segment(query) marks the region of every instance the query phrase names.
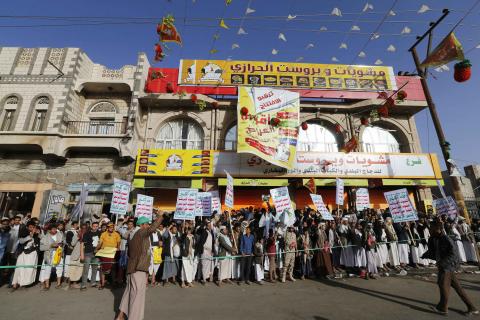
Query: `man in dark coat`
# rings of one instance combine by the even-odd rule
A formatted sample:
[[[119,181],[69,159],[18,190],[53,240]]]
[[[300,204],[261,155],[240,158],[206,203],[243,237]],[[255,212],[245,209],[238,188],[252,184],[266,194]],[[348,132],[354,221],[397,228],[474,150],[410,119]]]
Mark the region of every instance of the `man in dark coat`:
[[[450,287],[453,287],[459,296],[466,305],[468,309],[466,313],[468,315],[476,315],[480,313],[475,307],[461,286],[455,273],[459,267],[460,264],[457,250],[453,240],[443,232],[443,226],[441,222],[436,222],[431,229],[431,237],[428,242],[428,249],[422,256],[423,259],[428,259],[435,260],[438,270],[437,282],[440,290],[440,301],[433,309],[435,312],[446,315],[448,311],[448,302],[450,291]]]

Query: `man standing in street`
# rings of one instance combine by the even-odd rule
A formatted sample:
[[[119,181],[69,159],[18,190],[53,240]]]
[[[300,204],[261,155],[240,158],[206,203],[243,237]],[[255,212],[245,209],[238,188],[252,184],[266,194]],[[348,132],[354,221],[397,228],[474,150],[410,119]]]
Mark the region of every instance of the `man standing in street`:
[[[126,315],[129,320],[141,320],[144,318],[145,296],[149,268],[151,259],[150,256],[150,235],[155,232],[162,222],[163,218],[161,214],[157,214],[157,218],[153,224],[149,225],[149,219],[144,216],[138,218],[136,225],[140,227],[135,233],[133,237],[129,242],[128,249],[127,281],[127,285],[123,295],[120,307],[120,311],[116,319],[124,320]]]
[[[96,257],[94,251],[98,244],[99,240],[101,234],[99,230],[99,226],[98,222],[93,222],[91,225],[91,229],[84,234],[82,238],[80,250],[80,260],[84,263],[83,268],[82,281],[80,290],[86,290],[87,286],[88,275],[90,266],[92,271],[91,274],[91,286],[96,287],[98,265],[98,261]]]
[[[282,277],[281,282],[285,284],[286,278],[287,273],[290,281],[295,281],[293,274],[295,259],[297,247],[297,239],[294,230],[293,226],[289,226],[285,238],[285,260],[284,267],[282,273]]]
[[[240,248],[240,252],[242,256],[240,270],[241,268],[241,274],[240,281],[238,282],[239,286],[243,280],[246,284],[250,284],[250,278],[253,258],[253,254],[255,242],[254,236],[251,234],[251,230],[248,225],[245,230],[245,234],[241,238]]]
[[[436,222],[431,228],[431,237],[428,243],[428,249],[421,258],[435,260],[438,270],[437,282],[440,290],[440,302],[434,307],[432,307],[435,312],[445,315],[448,313],[448,303],[450,292],[450,287],[453,287],[459,296],[466,305],[468,309],[466,313],[468,315],[478,315],[479,311],[475,307],[461,286],[459,281],[455,273],[458,269],[460,263],[458,253],[455,245],[452,239],[443,232],[443,226],[441,222]]]

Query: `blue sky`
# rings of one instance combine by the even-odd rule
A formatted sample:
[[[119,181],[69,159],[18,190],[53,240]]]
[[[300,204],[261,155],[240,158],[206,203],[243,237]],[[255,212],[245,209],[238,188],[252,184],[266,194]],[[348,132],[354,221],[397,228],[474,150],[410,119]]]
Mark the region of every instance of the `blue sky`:
[[[414,40],[428,28],[428,23],[438,18],[445,7],[453,11],[435,32],[434,44],[441,40],[478,0],[345,0],[341,1],[323,0],[233,0],[230,6],[225,6],[224,0],[100,0],[65,1],[57,0],[25,0],[21,1],[1,1],[0,6],[0,46],[46,47],[80,47],[96,62],[114,68],[127,64],[135,64],[137,52],[145,52],[153,57],[153,46],[157,40],[155,29],[157,20],[169,13],[176,17],[176,24],[183,38],[183,46],[168,44],[171,49],[163,62],[154,65],[160,67],[176,67],[180,58],[261,60],[276,61],[294,61],[302,57],[304,62],[331,63],[333,56],[341,63],[372,64],[379,58],[386,65],[393,66],[395,71],[414,71],[414,64],[407,50]],[[448,141],[452,144],[452,156],[462,166],[472,163],[480,163],[480,144],[477,139],[477,128],[479,124],[480,78],[477,72],[480,61],[480,49],[474,49],[480,42],[480,4],[465,19],[455,31],[473,65],[473,76],[469,82],[458,84],[453,79],[453,63],[449,63],[450,71],[439,73],[433,70],[428,80]],[[415,116],[424,152],[440,152],[432,122],[426,110]],[[224,18],[230,30],[219,28],[217,18]],[[427,5],[431,10],[421,14],[416,13],[422,5]],[[380,23],[392,6],[396,16],[387,16],[384,23]],[[337,7],[342,13],[342,17],[329,15]],[[48,16],[50,20],[28,17],[22,19],[18,16]],[[381,37],[369,41],[371,34],[377,30]],[[30,27],[41,24],[67,25],[51,27]],[[57,17],[105,17],[101,18],[63,19]],[[367,2],[374,8],[361,13]],[[409,34],[399,35],[406,26],[411,30]],[[248,35],[237,35],[240,25]],[[256,11],[245,16],[247,6]],[[278,38],[280,32],[286,36],[286,43]],[[389,45],[395,46],[395,53],[386,50]],[[360,31],[349,31],[353,25],[359,26]],[[338,49],[342,42],[347,44],[348,49]],[[363,59],[357,56],[362,50],[367,54]],[[290,14],[297,17],[289,21],[285,18]],[[239,48],[231,50],[233,43],[238,44]],[[315,44],[313,48],[305,49],[309,43]],[[272,49],[277,49],[278,55],[272,55]],[[208,53],[213,47],[218,53]],[[89,23],[98,25],[71,25]],[[324,26],[328,31],[318,31]],[[419,47],[420,52],[424,52],[425,48]],[[219,37],[213,40],[216,33]]]

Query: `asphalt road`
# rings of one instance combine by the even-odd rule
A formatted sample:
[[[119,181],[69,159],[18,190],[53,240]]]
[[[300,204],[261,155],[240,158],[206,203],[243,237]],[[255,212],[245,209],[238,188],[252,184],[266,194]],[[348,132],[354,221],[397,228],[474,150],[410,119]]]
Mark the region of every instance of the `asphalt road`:
[[[333,319],[402,319],[437,319],[442,317],[431,312],[429,307],[438,301],[438,293],[435,278],[405,277],[391,277],[368,281],[356,278],[318,282],[313,280],[298,281],[294,283],[255,285],[225,285],[219,288],[212,284],[184,289],[172,285],[165,287],[147,288],[145,319],[223,319],[265,319],[269,320],[290,319],[310,319],[314,320]],[[5,287],[0,289],[0,319],[36,319],[40,320],[65,319],[113,319],[124,289],[101,291],[89,288],[85,293],[78,290],[52,289],[48,292],[41,292],[38,286],[10,293]],[[477,307],[480,308],[480,275],[464,274],[460,276],[464,287]],[[448,319],[465,319],[463,312],[466,308],[456,294],[452,292]]]

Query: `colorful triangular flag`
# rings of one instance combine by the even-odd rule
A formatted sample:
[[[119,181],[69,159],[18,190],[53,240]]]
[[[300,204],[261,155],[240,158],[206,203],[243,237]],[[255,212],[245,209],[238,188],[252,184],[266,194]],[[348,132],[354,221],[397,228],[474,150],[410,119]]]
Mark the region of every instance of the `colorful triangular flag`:
[[[284,34],[283,33],[279,33],[278,37],[279,39],[285,41],[283,42],[287,42],[287,40]]]
[[[387,51],[391,52],[395,52],[396,50],[395,46],[391,44],[391,45],[388,46]]]
[[[373,8],[374,8],[372,4],[370,4],[367,2],[364,7],[362,11],[363,12],[365,12],[369,10],[373,10]]]
[[[358,54],[358,57],[363,58],[365,58],[366,57],[366,53],[362,51]]]
[[[272,55],[277,55],[278,54],[278,50],[274,49],[272,49],[272,53],[271,51]]]
[[[245,14],[247,15],[255,12],[257,10],[252,9],[248,7],[247,8]]]
[[[360,27],[356,25],[354,25],[351,27],[351,31],[360,31]]]
[[[309,43],[309,45],[308,43],[305,49],[307,49],[307,50],[314,47],[314,44],[313,43]]]
[[[338,8],[336,7],[332,10],[331,15],[338,16],[342,16],[341,10]]]
[[[338,62],[339,61],[334,55],[331,59],[332,62]]]
[[[234,50],[232,49],[236,49],[240,47],[237,43],[236,43],[232,44],[232,45],[231,49]]]
[[[229,29],[229,28],[226,24],[224,20],[225,19],[221,19],[219,25],[221,27],[225,29]]]
[[[411,33],[411,29],[407,26],[406,26],[402,29],[401,34],[409,34]]]
[[[464,60],[464,55],[462,46],[455,36],[453,32],[451,32],[443,39],[427,57],[421,64],[420,67],[424,67],[433,66],[443,65],[454,60]]]
[[[375,65],[379,65],[383,64],[383,61],[379,59],[377,59],[374,63]]]
[[[316,194],[316,186],[314,177],[307,180],[307,181],[304,185],[310,192],[311,193]]]
[[[247,33],[241,26],[238,30],[237,34],[240,35],[246,35]]]
[[[423,4],[420,8],[417,13],[420,14],[424,13],[431,10],[428,5]]]
[[[341,43],[340,47],[338,48],[343,49],[347,49],[347,44],[345,43]]]
[[[287,21],[289,21],[294,19],[298,16],[289,14],[287,17]]]

